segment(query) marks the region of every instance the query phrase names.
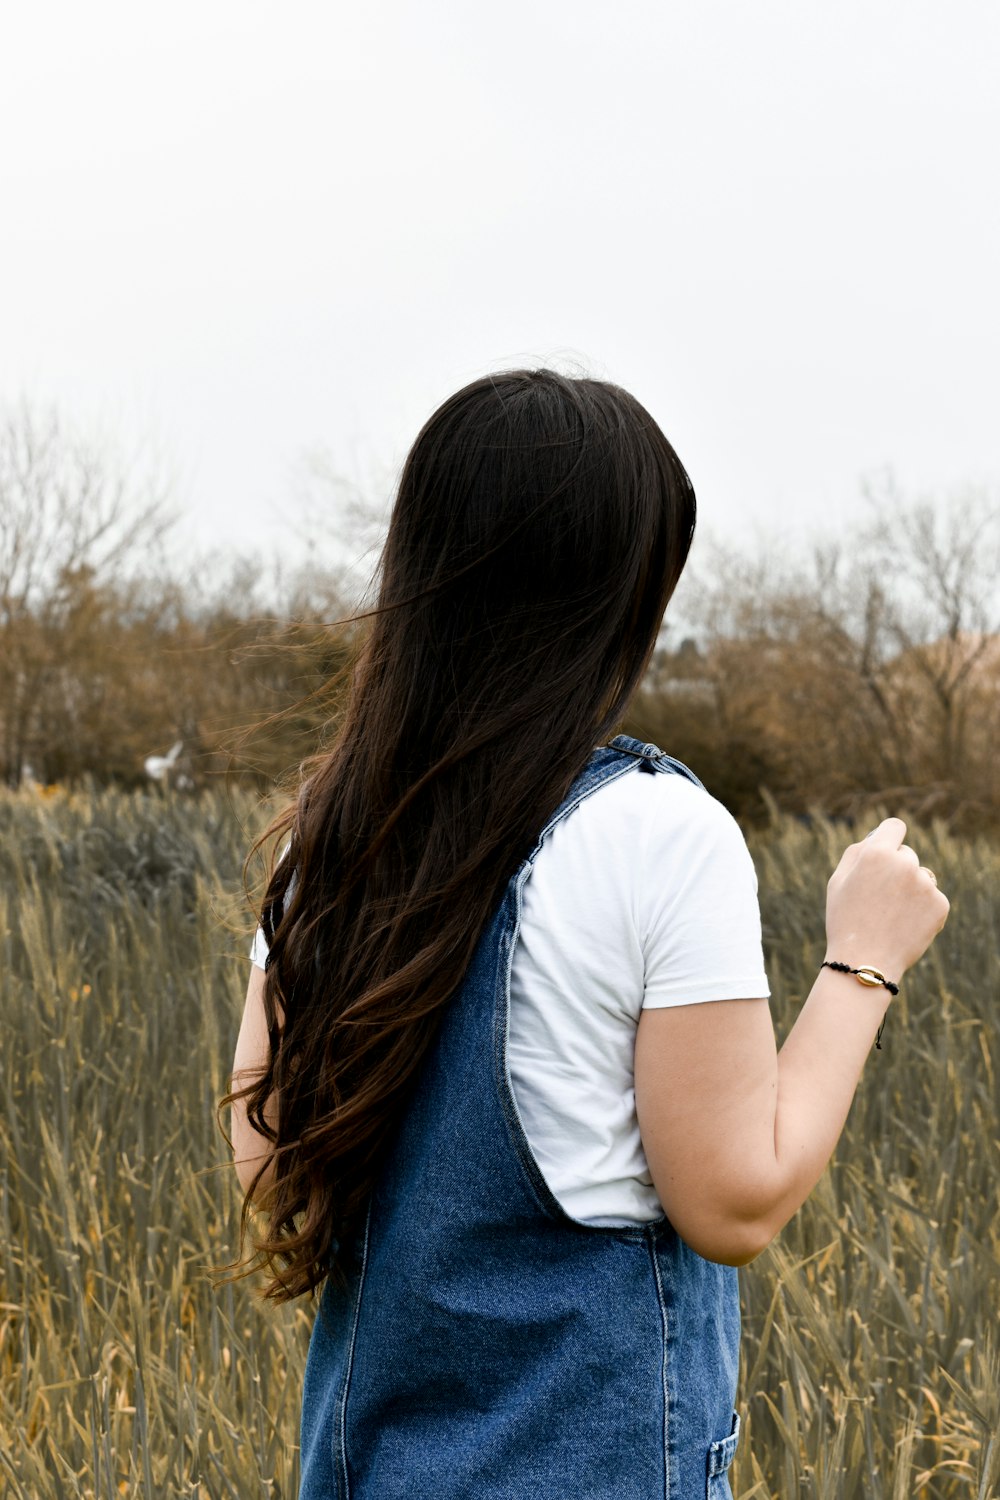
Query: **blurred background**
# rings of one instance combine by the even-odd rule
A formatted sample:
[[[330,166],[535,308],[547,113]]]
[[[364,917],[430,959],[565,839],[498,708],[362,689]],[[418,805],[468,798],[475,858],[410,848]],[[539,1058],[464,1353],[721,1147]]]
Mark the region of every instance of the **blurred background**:
[[[141,782],[148,758],[190,786],[227,772],[266,783],[296,761],[330,716],[321,686],[357,636],[318,628],[349,613],[365,593],[403,456],[431,409],[485,370],[542,364],[621,382],[651,410],[689,468],[699,500],[700,531],[633,726],[696,762],[714,791],[747,819],[762,816],[767,794],[788,808],[850,810],[875,794],[961,820],[996,819],[1000,799],[991,757],[998,683],[1000,240],[998,185],[1000,11],[986,0],[938,4],[657,3],[458,4],[179,4],[156,11],[110,0],[86,8],[58,2],[6,12],[0,59],[0,775],[9,785],[70,783],[84,774]],[[302,711],[247,741],[243,730],[298,703]]]

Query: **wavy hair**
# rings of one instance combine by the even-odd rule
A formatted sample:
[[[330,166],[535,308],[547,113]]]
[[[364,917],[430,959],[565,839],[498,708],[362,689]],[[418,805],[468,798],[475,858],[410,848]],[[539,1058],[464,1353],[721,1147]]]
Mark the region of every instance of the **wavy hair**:
[[[287,856],[272,864],[261,917],[270,946],[263,993],[270,1052],[268,1066],[253,1084],[225,1096],[218,1108],[244,1098],[250,1123],[271,1142],[273,1182],[257,1196],[262,1167],[242,1202],[240,1254],[256,1196],[253,1263],[271,1275],[262,1294],[280,1303],[312,1290],[329,1274],[341,1276],[383,1160],[426,1052],[509,880],[594,749],[618,725],[651,657],[663,614],[688,556],[697,512],[688,473],[654,420],[630,393],[608,382],[525,368],[477,379],[447,399],[426,422],[405,460],[379,569],[377,598],[331,746],[305,764],[299,795],[264,835],[287,842]]]

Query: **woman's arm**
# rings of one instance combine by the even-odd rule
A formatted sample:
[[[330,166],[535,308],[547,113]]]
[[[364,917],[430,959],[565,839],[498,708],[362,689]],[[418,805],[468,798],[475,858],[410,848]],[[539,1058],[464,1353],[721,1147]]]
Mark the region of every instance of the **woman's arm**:
[[[684,1240],[708,1259],[743,1265],[763,1250],[806,1199],[823,1172],[839,1139],[860,1075],[890,999],[889,991],[864,987],[851,975],[822,969],[779,1055],[766,999],[734,1000],[642,1011],[636,1042],[635,1085],[638,1120],[650,1171],[664,1210]],[[948,916],[948,902],[902,840],[906,824],[890,818],[867,840],[848,848],[829,883],[827,909],[828,957],[855,965],[875,964],[894,981],[923,953]]]
[[[232,1089],[238,1089],[255,1080],[265,1070],[269,1060],[270,1050],[263,1003],[265,971],[254,963],[251,972],[233,1066]],[[247,1118],[244,1100],[238,1100],[231,1106],[231,1133],[233,1144],[234,1163],[243,1192],[247,1192],[262,1161],[270,1157],[272,1144],[254,1128]],[[263,1108],[264,1118],[273,1129],[276,1124],[275,1100],[272,1094]],[[270,1185],[273,1174],[269,1166],[255,1192],[255,1197]],[[283,1024],[284,1016],[279,1007],[279,1025]]]

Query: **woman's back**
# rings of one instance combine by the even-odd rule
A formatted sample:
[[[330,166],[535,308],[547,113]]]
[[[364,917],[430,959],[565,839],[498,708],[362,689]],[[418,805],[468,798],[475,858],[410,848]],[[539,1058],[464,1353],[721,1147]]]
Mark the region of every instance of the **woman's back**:
[[[756,873],[741,831],[729,811],[690,774],[611,776],[552,827],[537,853],[522,891],[517,935],[511,962],[507,1053],[513,1097],[528,1143],[550,1190],[569,1217],[591,1223],[646,1223],[663,1214],[643,1150],[635,1108],[633,1068],[636,1030],[642,1009],[770,995],[762,951]],[[250,955],[255,965],[265,969],[268,943],[258,928]],[[621,735],[616,743],[640,744]]]
[[[696,1256],[663,1218],[619,1227],[586,1226],[568,1219],[551,1193],[522,1130],[508,1081],[506,1041],[511,961],[537,848],[516,872],[478,946],[469,974],[448,1009],[378,1183],[346,1291],[328,1284],[314,1328],[303,1399],[301,1500],[353,1496],[357,1500],[466,1500],[470,1497],[589,1496],[596,1500],[686,1500],[695,1495],[728,1493],[724,1476],[739,1430],[733,1409],[739,1338],[737,1272]],[[637,742],[621,739],[594,754],[542,838],[554,839],[580,798],[603,796],[615,777],[645,783]],[[645,764],[657,778],[684,774],[647,748]]]

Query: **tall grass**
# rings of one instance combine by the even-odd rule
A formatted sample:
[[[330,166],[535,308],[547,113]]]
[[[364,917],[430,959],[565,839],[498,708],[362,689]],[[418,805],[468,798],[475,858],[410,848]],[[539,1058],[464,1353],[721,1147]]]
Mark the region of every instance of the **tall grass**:
[[[957,840],[935,825],[908,829],[907,840],[936,873],[953,906],[947,925],[923,960],[908,974],[889,1012],[881,1047],[868,1061],[835,1159],[809,1201],[770,1249],[742,1275],[745,1336],[741,1394],[747,1429],[737,1470],[742,1496],[889,1497],[1000,1497],[1000,923],[1000,849],[980,839]],[[776,817],[770,830],[752,835],[776,1023],[783,1036],[806,996],[824,951],[823,914],[826,880],[852,832],[819,820],[809,826]]]
[[[207,1270],[233,1256],[239,1189],[214,1117],[232,1059],[248,969],[238,895],[240,860],[263,811],[247,797],[176,798],[99,791],[71,797],[0,796],[0,1090],[0,1496],[29,1500],[138,1496],[294,1498],[298,1483],[297,1427],[303,1365],[313,1307],[262,1308],[246,1282],[214,1289]],[[1000,1497],[1000,1096],[1000,994],[996,898],[1000,851],[983,841],[956,841],[935,826],[909,835],[953,901],[952,919],[930,955],[907,978],[861,1084],[837,1158],[811,1200],[768,1252],[743,1272],[744,1340],[740,1403],[745,1426],[733,1478],[737,1497]],[[778,1031],[789,1026],[822,957],[824,884],[851,830],[779,819],[753,838]]]

